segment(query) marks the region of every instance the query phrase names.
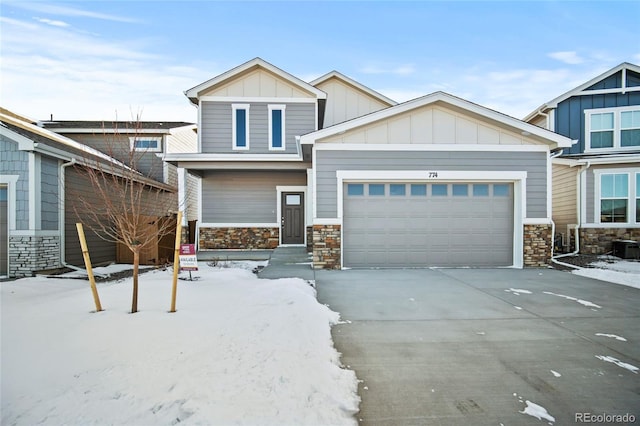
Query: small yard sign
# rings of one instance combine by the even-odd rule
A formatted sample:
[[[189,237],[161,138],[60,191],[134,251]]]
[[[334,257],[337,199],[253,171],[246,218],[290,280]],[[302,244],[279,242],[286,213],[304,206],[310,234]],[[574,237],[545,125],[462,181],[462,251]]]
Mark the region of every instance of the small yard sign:
[[[197,271],[198,269],[196,252],[195,248],[195,244],[181,244],[180,247],[179,261],[180,265],[180,270],[189,271]]]

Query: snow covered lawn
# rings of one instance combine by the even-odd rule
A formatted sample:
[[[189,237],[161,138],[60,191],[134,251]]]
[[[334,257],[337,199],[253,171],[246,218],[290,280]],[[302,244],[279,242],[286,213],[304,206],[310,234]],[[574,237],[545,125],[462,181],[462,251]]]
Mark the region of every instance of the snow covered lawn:
[[[616,257],[603,255],[599,257],[599,261],[591,263],[588,268],[580,268],[572,271],[573,274],[632,287],[640,288],[640,261],[627,260],[623,260]]]
[[[353,371],[342,368],[330,334],[330,326],[339,321],[339,315],[316,301],[314,288],[301,279],[262,280],[246,269],[212,267],[200,262],[197,281],[178,281],[177,313],[169,314],[172,270],[149,272],[140,276],[139,313],[130,315],[131,279],[97,285],[104,312],[90,313],[94,308],[88,282],[71,278],[58,279],[38,277],[0,283],[2,316],[1,357],[2,425],[73,424],[162,425],[178,424],[325,425],[356,424],[353,414],[358,411],[357,380]]]

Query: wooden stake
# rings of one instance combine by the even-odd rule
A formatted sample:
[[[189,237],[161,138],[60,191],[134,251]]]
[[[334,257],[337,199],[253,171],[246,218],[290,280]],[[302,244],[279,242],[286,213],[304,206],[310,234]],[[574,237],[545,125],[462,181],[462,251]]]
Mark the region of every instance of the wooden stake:
[[[92,267],[86,241],[82,223],[76,223],[77,230],[79,237],[83,256],[94,300],[97,312],[103,311],[100,301],[92,269]]]
[[[176,301],[177,285],[179,269],[179,258],[181,241],[182,225],[182,211],[179,211],[177,217],[177,224],[175,242],[174,259],[172,291],[171,306],[170,313],[176,312]]]

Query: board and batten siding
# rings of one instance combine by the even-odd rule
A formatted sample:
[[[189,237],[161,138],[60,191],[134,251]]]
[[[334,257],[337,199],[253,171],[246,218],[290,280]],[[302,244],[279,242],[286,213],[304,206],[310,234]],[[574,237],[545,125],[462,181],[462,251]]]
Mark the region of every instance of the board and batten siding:
[[[249,150],[238,151],[233,149],[232,132],[232,104],[228,102],[215,102],[203,101],[200,106],[201,110],[201,153],[208,153],[264,154],[297,154],[297,149],[295,137],[316,130],[315,103],[288,103],[284,112],[285,120],[285,151],[269,151],[269,130],[268,107],[271,103],[250,103],[249,115]]]
[[[627,106],[640,105],[640,92],[628,92],[624,94],[620,93],[593,95],[585,95],[572,97],[558,104],[555,115],[555,132],[567,137],[578,142],[571,147],[563,149],[564,154],[577,154],[585,152],[585,141],[586,137],[585,118],[584,110],[589,109],[622,107]]]
[[[325,108],[324,123],[324,128],[389,107],[389,105],[335,78],[332,78],[317,85],[317,88],[327,93],[327,100]]]
[[[277,216],[277,191],[276,186],[306,186],[306,171],[302,172],[226,171],[207,171],[202,179],[202,223],[279,223]]]
[[[40,200],[41,209],[40,222],[41,230],[58,230],[59,226],[59,173],[58,160],[43,156],[41,158],[40,177],[41,181]]]
[[[559,232],[565,233],[567,225],[573,224],[577,224],[577,177],[581,168],[560,164],[553,164],[553,198],[553,219]]]
[[[411,170],[436,171],[527,171],[526,187],[527,199],[526,218],[547,218],[547,154],[543,152],[480,152],[406,151],[340,151],[318,150],[316,154],[316,206],[318,218],[337,218],[337,170],[364,170],[407,171]]]
[[[9,138],[4,135],[0,135],[0,175],[18,175],[15,189],[16,193],[15,195],[16,205],[9,208],[15,208],[15,214],[16,230],[25,230],[29,229],[29,161],[27,153],[18,149],[18,143]]]

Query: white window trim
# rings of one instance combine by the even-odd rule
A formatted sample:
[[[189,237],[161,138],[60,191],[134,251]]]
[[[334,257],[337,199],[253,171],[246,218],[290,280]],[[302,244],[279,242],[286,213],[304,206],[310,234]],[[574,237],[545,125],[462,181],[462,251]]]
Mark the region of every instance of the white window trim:
[[[636,174],[640,174],[640,168],[626,168],[624,169],[604,169],[594,170],[594,212],[593,223],[605,227],[632,227],[640,224],[635,221],[639,219],[635,217],[636,184]],[[628,182],[627,189],[627,222],[601,222],[601,201],[602,197],[601,190],[601,175],[610,175],[623,174],[627,175]]]
[[[286,104],[269,104],[268,107],[268,127],[269,149],[271,151],[286,151],[286,133],[285,116]],[[281,131],[282,137],[282,147],[273,147],[273,128],[272,111],[280,109],[282,118],[281,123],[282,127]]]
[[[249,128],[250,118],[250,104],[232,104],[232,150],[250,150],[250,133]],[[237,110],[246,110],[245,121],[245,134],[246,146],[242,147],[237,146],[236,115]]]
[[[597,153],[619,151],[634,151],[640,148],[637,146],[621,147],[621,113],[629,111],[640,111],[640,104],[631,106],[607,108],[589,109],[584,109],[585,119],[585,148],[584,152]],[[597,114],[601,114],[603,113],[613,113],[614,126],[613,131],[613,147],[609,148],[591,148],[591,116]]]
[[[151,137],[139,136],[129,137],[130,141],[130,147],[131,151],[142,152],[162,152],[162,137]],[[148,140],[157,142],[156,148],[135,148],[135,142],[140,140]]]

